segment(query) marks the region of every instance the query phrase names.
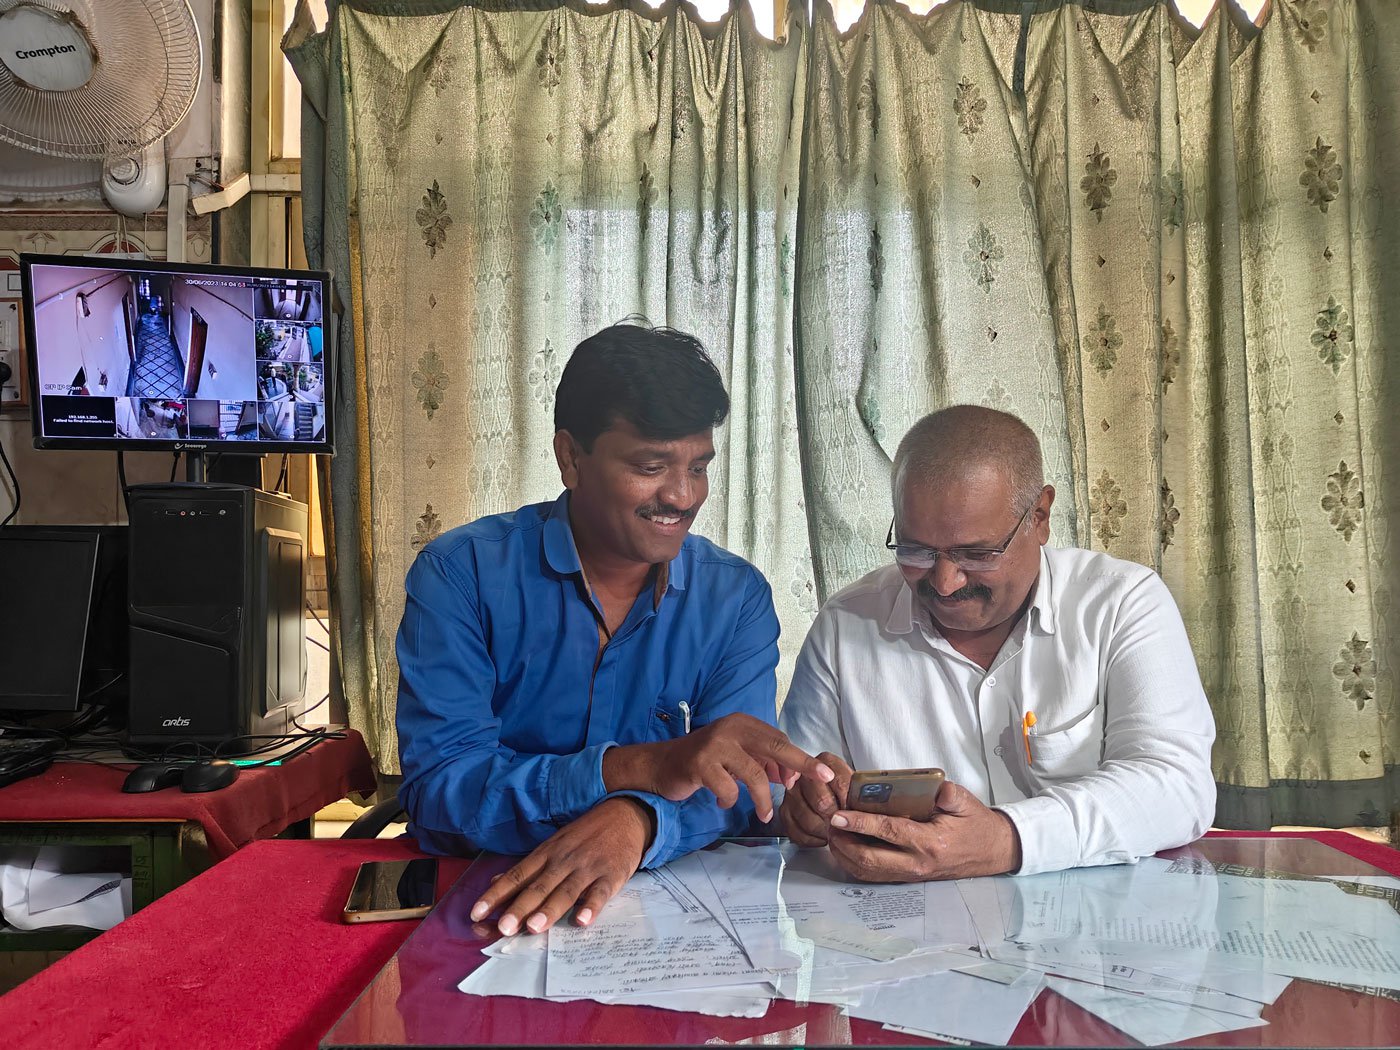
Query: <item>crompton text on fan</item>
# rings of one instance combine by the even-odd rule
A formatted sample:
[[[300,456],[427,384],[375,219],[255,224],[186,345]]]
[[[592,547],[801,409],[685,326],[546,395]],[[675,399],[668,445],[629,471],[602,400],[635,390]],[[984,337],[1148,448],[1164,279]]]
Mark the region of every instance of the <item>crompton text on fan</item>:
[[[0,139],[44,155],[103,162],[103,190],[114,209],[138,216],[159,205],[165,190],[164,138],[189,111],[199,83],[202,56],[198,28],[187,0],[0,0]]]

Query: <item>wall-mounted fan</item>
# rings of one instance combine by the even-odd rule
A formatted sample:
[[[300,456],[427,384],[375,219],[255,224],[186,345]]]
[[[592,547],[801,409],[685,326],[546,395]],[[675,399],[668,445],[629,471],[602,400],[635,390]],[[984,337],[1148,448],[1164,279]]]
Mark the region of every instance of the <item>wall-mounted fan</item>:
[[[200,82],[202,55],[198,28],[188,0],[0,0],[0,140],[46,156],[101,162],[103,193],[116,210],[137,217],[158,206],[165,193],[166,167],[163,140],[188,112]]]

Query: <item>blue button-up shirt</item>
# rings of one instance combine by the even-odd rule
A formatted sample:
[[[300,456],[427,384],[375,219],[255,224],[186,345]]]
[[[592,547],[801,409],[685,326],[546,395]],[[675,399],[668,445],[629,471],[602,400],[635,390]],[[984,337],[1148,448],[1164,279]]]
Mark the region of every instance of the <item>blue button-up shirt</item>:
[[[568,518],[568,492],[557,500],[477,521],[446,533],[421,550],[408,575],[405,612],[397,640],[400,682],[396,715],[404,780],[399,794],[410,817],[410,830],[425,850],[449,854],[471,847],[509,854],[526,853],[609,795],[601,775],[606,748],[675,738],[686,731],[682,704],[689,704],[692,729],[739,711],[774,724],[778,625],[768,585],[756,568],[699,536],[687,536],[679,553],[639,595],[620,628],[600,651],[599,607],[587,588]],[[646,792],[619,792],[645,801],[655,813],[656,835],[642,862],[649,868],[746,828],[754,808],[743,787],[738,805],[723,811],[705,788],[679,804]]]

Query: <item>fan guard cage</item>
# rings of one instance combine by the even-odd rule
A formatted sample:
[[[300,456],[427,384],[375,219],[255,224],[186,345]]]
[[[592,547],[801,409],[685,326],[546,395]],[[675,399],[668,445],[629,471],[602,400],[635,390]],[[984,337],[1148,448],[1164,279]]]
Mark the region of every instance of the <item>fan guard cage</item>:
[[[202,54],[198,26],[187,0],[0,0],[0,17],[15,7],[44,8],[73,23],[86,39],[93,56],[92,74],[85,84],[68,91],[44,91],[27,84],[0,62],[0,139],[39,153],[69,158],[111,160],[131,156],[167,135],[191,108],[200,80]]]

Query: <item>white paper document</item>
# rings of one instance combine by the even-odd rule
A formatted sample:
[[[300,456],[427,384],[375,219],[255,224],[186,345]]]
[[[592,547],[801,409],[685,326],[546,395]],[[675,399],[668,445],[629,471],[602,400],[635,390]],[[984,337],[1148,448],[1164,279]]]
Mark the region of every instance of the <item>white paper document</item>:
[[[947,951],[920,952],[894,960],[878,962],[819,947],[814,950],[811,964],[800,971],[774,975],[772,981],[780,997],[800,1002],[825,1002],[842,1004],[859,1000],[865,989],[874,985],[892,983],[914,977],[946,972],[971,960]]]
[[[547,995],[596,998],[679,988],[699,988],[760,982],[769,975],[755,968],[722,927],[711,919],[696,923],[683,915],[655,918],[614,917],[587,927],[559,924],[548,932],[546,987]]]
[[[758,1018],[766,1013],[772,995],[762,985],[738,988],[710,988],[695,990],[642,992],[634,995],[599,998],[599,1002],[651,1006],[663,1009],[700,1013],[712,1016]],[[459,991],[484,996],[500,995],[568,1002],[582,997],[547,997],[546,992],[546,953],[539,952],[504,955],[489,958],[459,984]]]
[[[801,850],[794,846],[743,847],[732,844],[701,854],[702,863],[754,965],[780,972],[798,967],[804,952],[796,939],[883,963],[912,954],[924,945],[926,892],[923,884],[872,884],[850,881],[823,850]]]
[[[80,866],[83,859],[81,847],[45,847],[36,849],[18,848],[9,853],[0,865],[0,914],[9,926],[25,931],[67,926],[76,926],[100,930],[110,929],[132,913],[132,878],[120,872],[90,872],[64,869]]]
[[[1156,959],[1169,963],[1250,967],[1285,976],[1400,989],[1400,918],[1384,900],[1350,895],[1327,881],[1248,878],[1228,875],[1197,876],[1165,872],[1166,862],[1149,859],[1130,867],[1087,869],[1016,879],[994,879],[1010,940],[1033,944],[1073,939],[1150,946]]]
[[[1050,989],[1145,1045],[1157,1046],[1229,1031],[1263,1026],[1268,1023],[1258,1017],[1248,1017],[1214,1012],[1074,981],[1048,978]]]
[[[1047,986],[1140,1043],[1159,1045],[1264,1025],[1262,1014],[1297,977],[1381,989],[1400,989],[1400,880],[1298,877],[1191,857],[1033,875],[908,884],[852,882],[824,850],[728,843],[635,875],[589,928],[560,923],[545,935],[500,939],[482,950],[490,958],[459,985],[464,993],[641,1005],[729,1017],[762,1017],[774,998],[834,1005],[846,1013],[903,1032],[946,1040],[1005,1045],[1041,989]],[[32,887],[44,901],[57,890],[40,881]]]
[[[1041,982],[1039,974],[1030,974],[1017,983],[1005,985],[952,971],[916,978],[868,990],[859,1003],[847,1009],[851,1015],[934,1037],[944,1035],[981,1044],[1006,1045],[1026,1009],[1039,993]]]

